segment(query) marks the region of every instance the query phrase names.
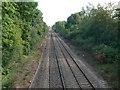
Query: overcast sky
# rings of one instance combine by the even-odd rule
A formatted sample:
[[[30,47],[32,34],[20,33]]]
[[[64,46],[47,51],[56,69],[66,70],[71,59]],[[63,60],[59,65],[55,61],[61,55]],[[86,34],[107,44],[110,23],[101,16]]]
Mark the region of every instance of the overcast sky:
[[[106,4],[104,3],[109,3],[110,1],[112,2],[116,2],[116,5],[120,0],[34,0],[39,2],[38,9],[39,9],[41,10],[43,14],[44,20],[49,26],[51,26],[57,21],[67,20],[67,17],[76,12],[82,11],[81,10],[81,8],[86,6],[87,4],[88,6],[88,2],[89,2],[94,5],[97,5],[99,3],[102,5]]]

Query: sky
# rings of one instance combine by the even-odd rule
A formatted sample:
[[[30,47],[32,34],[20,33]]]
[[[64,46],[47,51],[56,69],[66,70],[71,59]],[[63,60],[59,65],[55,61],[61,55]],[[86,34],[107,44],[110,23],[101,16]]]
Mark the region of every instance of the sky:
[[[82,7],[87,7],[85,6],[89,4],[87,3],[90,3],[94,5],[94,6],[98,5],[99,2],[102,6],[103,5],[106,3],[113,2],[115,2],[116,6],[120,0],[36,0],[34,1],[38,1],[38,7],[37,7],[43,14],[43,19],[47,24],[48,26],[52,26],[52,25],[56,23],[54,22],[61,21],[65,20],[66,21],[69,16],[74,13],[81,11]]]

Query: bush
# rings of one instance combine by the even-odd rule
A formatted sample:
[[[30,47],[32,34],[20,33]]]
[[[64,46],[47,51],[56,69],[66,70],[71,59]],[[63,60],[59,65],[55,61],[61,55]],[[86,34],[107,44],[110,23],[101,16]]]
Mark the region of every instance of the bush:
[[[77,31],[74,32],[72,31],[65,36],[69,39],[75,39],[77,36],[79,32]]]
[[[6,82],[10,81],[11,84],[12,80],[9,80],[9,73],[13,70],[14,65],[18,65],[13,63],[19,63],[26,54],[26,56],[28,55],[36,48],[34,48],[39,42],[39,40],[43,38],[48,30],[49,29],[46,23],[43,21],[42,12],[39,10],[37,8],[38,3],[36,2],[3,2],[2,5],[2,52],[1,51],[1,47],[0,48],[0,53],[2,53],[2,63],[3,72],[3,76],[2,80],[5,86],[9,83]],[[1,43],[0,42],[0,47],[1,45]],[[1,31],[0,33],[1,35]],[[0,38],[1,40],[1,36]]]
[[[104,59],[104,62],[107,63],[111,63],[116,62],[120,52],[118,52],[119,48],[119,45],[117,44],[118,40],[117,29],[117,18],[114,18],[115,12],[111,3],[107,5],[109,6],[103,7],[105,6],[98,5],[97,8],[89,6],[88,5],[86,9],[82,9],[82,11],[77,13],[73,14],[67,18],[67,22],[66,23],[62,23],[65,21],[57,22],[56,22],[53,29],[60,33],[62,36],[66,37],[71,40],[75,42],[76,45],[81,45],[89,49],[97,52],[101,54]]]
[[[104,63],[114,63],[116,60],[117,50],[116,49],[111,47],[104,44],[100,44],[99,46],[96,46],[92,49],[101,54],[104,59]]]

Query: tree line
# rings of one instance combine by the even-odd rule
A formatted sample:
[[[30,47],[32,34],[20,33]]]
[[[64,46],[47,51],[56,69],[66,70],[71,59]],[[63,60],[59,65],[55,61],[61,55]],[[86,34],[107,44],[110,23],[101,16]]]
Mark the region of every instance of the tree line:
[[[115,10],[112,3],[110,3],[106,6],[101,6],[100,4],[96,7],[92,5],[87,6],[86,8],[82,8],[82,9],[80,12],[73,14],[67,18],[67,21],[59,21],[55,23],[52,27],[52,29],[59,33],[64,37],[74,42],[76,45],[85,47],[91,51],[96,52],[96,53],[101,55],[103,59],[102,62],[103,63],[107,64],[108,63],[118,63],[120,58],[120,51],[118,34],[119,34],[118,26],[119,19],[118,19],[120,14],[118,9]]]
[[[3,83],[5,80],[4,81],[6,75],[7,76],[12,68],[13,65],[17,65],[23,58],[23,57],[29,55],[34,49],[35,51],[36,46],[42,39],[46,34],[49,28],[45,22],[43,20],[42,13],[41,11],[37,9],[38,3],[36,2],[2,2],[2,65],[3,73],[2,71],[3,79]]]
[[[96,7],[92,5],[87,6],[86,8],[82,8],[82,10],[81,11],[74,14],[70,14],[72,15],[67,18],[67,21],[59,21],[55,23],[52,27],[53,30],[61,35],[61,36],[70,41],[75,45],[82,48],[85,50],[89,51],[91,54],[91,55],[96,59],[89,63],[92,63],[95,67],[96,69],[97,67],[98,72],[101,72],[101,74],[108,82],[111,86],[115,88],[119,88],[120,78],[120,66],[119,68],[120,60],[120,8],[115,9],[114,6],[114,4],[110,3],[109,4],[105,6],[101,6],[100,4]],[[117,78],[112,78],[115,77]]]

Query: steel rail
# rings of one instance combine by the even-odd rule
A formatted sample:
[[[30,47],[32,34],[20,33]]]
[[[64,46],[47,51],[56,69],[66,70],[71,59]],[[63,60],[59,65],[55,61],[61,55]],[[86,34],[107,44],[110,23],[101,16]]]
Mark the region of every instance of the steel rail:
[[[62,53],[70,69],[76,81],[80,88],[81,89],[80,85],[72,69],[69,63],[68,62],[67,58],[64,53],[62,49],[62,46],[61,48],[59,44],[57,45],[59,46]],[[58,43],[60,43],[58,41],[56,40]]]
[[[73,57],[70,53],[66,48],[60,39],[58,35],[54,32],[58,39],[58,42],[61,43],[61,44],[67,52],[74,62],[79,69],[82,73],[91,86],[93,89],[94,90],[96,89],[94,87],[88,78],[87,77],[79,66],[76,62]]]
[[[51,31],[51,36],[54,48],[55,52],[56,59],[57,63],[60,76],[61,81],[63,88],[63,90],[65,90],[66,89],[64,80],[63,75],[60,64],[59,63],[59,59],[57,51],[55,45],[53,38],[52,32]]]

